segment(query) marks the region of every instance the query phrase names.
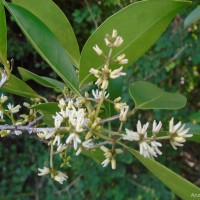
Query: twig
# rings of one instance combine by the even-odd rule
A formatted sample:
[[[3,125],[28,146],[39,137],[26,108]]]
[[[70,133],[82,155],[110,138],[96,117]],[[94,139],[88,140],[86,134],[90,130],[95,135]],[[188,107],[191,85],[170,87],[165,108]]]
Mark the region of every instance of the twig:
[[[92,19],[95,26],[95,29],[99,28],[98,27],[98,23],[95,18],[89,4],[87,0],[84,0],[85,3],[88,10],[90,14]]]
[[[84,175],[82,174],[80,175],[76,178],[64,189],[57,192],[55,193],[59,196],[64,192],[68,192],[73,185],[75,185],[75,183]]]
[[[26,126],[16,126],[10,125],[12,126],[6,125],[0,125],[0,130],[4,130],[19,131],[28,131],[30,133],[36,133],[43,132],[43,130],[45,130],[49,132],[55,131],[59,129],[55,128],[43,127],[38,128],[28,126],[30,125]],[[60,127],[59,131],[60,130],[63,131],[67,129],[64,127]]]
[[[29,123],[28,126],[30,126],[30,127],[34,125],[39,121],[42,119],[43,115],[40,116],[36,119]]]
[[[100,124],[104,124],[103,123],[111,121],[116,120],[119,118],[119,113],[118,115],[114,115],[114,116],[103,119],[100,121]]]
[[[164,68],[170,64],[172,62],[178,58],[181,54],[187,47],[187,45],[183,46],[168,62],[166,63],[168,64],[166,64],[162,67],[156,70],[152,73],[145,77],[144,80],[148,80],[149,79],[155,75],[159,72]]]

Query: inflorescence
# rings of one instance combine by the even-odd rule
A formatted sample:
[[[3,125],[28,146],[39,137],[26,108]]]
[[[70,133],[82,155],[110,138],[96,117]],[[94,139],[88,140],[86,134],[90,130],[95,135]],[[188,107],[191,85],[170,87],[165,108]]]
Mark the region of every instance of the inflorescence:
[[[123,43],[123,38],[119,36],[116,30],[113,30],[112,35],[106,35],[105,40],[105,44],[109,50],[107,56],[97,44],[93,48],[98,56],[102,56],[105,60],[104,65],[99,70],[94,67],[90,69],[89,73],[95,77],[96,88],[82,96],[77,96],[70,91],[64,91],[62,96],[59,100],[58,106],[61,110],[53,115],[54,124],[53,128],[44,127],[39,129],[33,129],[37,134],[40,139],[46,141],[50,147],[50,163],[48,167],[39,168],[39,176],[50,174],[52,178],[62,184],[69,177],[64,173],[54,169],[53,160],[53,156],[57,154],[61,154],[62,162],[61,167],[65,166],[70,167],[70,153],[73,148],[74,155],[79,156],[83,150],[90,151],[100,148],[105,158],[101,163],[104,168],[110,164],[112,169],[116,169],[116,161],[118,154],[123,154],[123,149],[115,147],[121,142],[130,141],[126,144],[132,145],[130,142],[136,142],[139,146],[139,153],[145,157],[153,159],[162,153],[161,149],[162,147],[161,140],[169,140],[170,144],[175,150],[179,147],[183,145],[187,138],[192,137],[192,134],[188,134],[189,128],[185,128],[180,122],[175,125],[173,117],[169,123],[169,131],[162,131],[162,123],[154,121],[153,122],[151,131],[148,131],[149,126],[149,122],[143,125],[138,121],[135,131],[123,128],[127,120],[135,113],[136,109],[131,110],[126,103],[121,101],[121,97],[114,99],[109,99],[109,94],[107,91],[110,79],[115,79],[126,74],[123,70],[123,66],[129,62],[124,53],[115,57],[112,57],[113,49],[120,47]],[[24,126],[35,120],[35,126],[37,123],[38,112],[27,103],[23,105],[29,110],[29,114],[25,114],[19,115],[20,105],[15,106],[9,103],[5,105],[9,98],[2,94],[0,98],[0,122],[5,122],[4,118],[5,116],[10,119],[15,127],[14,134],[18,135],[22,134],[22,130],[16,126]],[[103,118],[104,104],[106,102],[113,104],[118,115]],[[107,128],[107,123],[119,119],[120,125],[117,131],[113,131]],[[13,129],[8,129],[2,128],[0,132],[1,137],[7,136],[13,132]],[[4,83],[4,74],[1,70],[2,78],[1,83]],[[41,102],[35,99],[35,105]],[[111,69],[110,64],[116,67],[115,69]],[[159,133],[165,133],[164,135]]]

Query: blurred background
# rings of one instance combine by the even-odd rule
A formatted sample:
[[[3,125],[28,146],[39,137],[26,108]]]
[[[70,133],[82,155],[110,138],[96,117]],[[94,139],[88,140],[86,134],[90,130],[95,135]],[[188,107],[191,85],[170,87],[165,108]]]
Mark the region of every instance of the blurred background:
[[[52,180],[47,176],[41,177],[37,176],[37,168],[48,164],[48,147],[37,140],[23,135],[23,136],[3,138],[0,139],[0,200],[9,199],[23,200],[36,199],[41,199],[50,200],[57,199],[62,200],[66,199],[73,200],[91,199],[138,200],[153,200],[157,199],[168,200],[173,200],[178,199],[175,194],[169,190],[131,155],[127,153],[119,158],[116,171],[112,171],[109,167],[103,168],[94,161],[83,155],[75,157],[71,160],[72,168],[68,170],[69,180],[62,185]],[[188,100],[187,106],[181,110],[173,111],[152,111],[138,112],[127,127],[134,129],[138,118],[143,122],[157,120],[164,122],[164,127],[168,128],[168,122],[174,115],[176,122],[179,121],[190,124],[200,133],[199,123],[200,119],[200,27],[199,21],[192,23],[188,27],[184,27],[184,22],[188,15],[198,6],[199,0],[194,0],[192,5],[176,16],[166,31],[153,47],[127,70],[128,77],[124,78],[123,94],[123,98],[132,107],[133,103],[128,93],[128,87],[130,83],[139,80],[148,80],[169,92],[174,92],[178,91],[186,96]],[[86,0],[80,1],[66,0],[55,0],[54,2],[61,8],[71,23],[79,42],[81,50],[88,37],[95,29],[108,17],[124,7],[136,1],[132,0]],[[23,35],[18,27],[14,22],[7,12],[8,34],[8,51],[9,59],[14,58],[15,62],[13,73],[20,77],[17,70],[19,66],[25,68],[38,74],[56,78],[57,76],[35,51]],[[193,183],[200,186],[200,146],[192,142],[187,142],[184,147],[175,152],[167,142],[163,149],[163,154],[157,160]],[[51,101],[55,101],[58,93],[50,89],[45,88],[31,81],[27,83]],[[10,100],[16,104],[25,102],[22,98],[9,94]],[[59,158],[56,159],[59,167]]]

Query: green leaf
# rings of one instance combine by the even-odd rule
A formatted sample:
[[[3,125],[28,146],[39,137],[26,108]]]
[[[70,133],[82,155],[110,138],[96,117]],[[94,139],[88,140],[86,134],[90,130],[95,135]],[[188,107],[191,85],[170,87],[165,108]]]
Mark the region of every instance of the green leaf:
[[[111,79],[109,83],[108,94],[109,92],[109,97],[112,101],[113,100],[119,97],[120,95],[121,97],[123,85],[123,79],[124,78],[120,77],[116,79]],[[106,111],[108,117],[113,115],[116,114],[116,110],[114,109],[114,105],[108,102],[104,102]]]
[[[189,141],[200,143],[200,124],[198,124],[186,123],[186,128],[190,128],[189,132],[187,133],[189,134],[193,134],[193,136],[189,138],[186,139]]]
[[[94,148],[96,149],[87,150],[83,150],[81,153],[86,156],[91,158],[99,164],[101,164],[101,163],[105,158],[101,149],[99,148]]]
[[[184,22],[184,27],[187,27],[195,23],[199,20],[200,20],[200,6],[196,6],[198,7],[194,9],[186,18]]]
[[[24,97],[33,98],[42,98],[40,99],[44,98],[42,97],[38,94],[30,87],[24,82],[15,76],[13,75],[11,75],[11,77],[8,82],[7,82],[3,85],[2,89],[13,94]]]
[[[106,34],[111,34],[113,29],[117,30],[119,35],[124,39],[124,43],[118,48],[114,49],[112,56],[115,57],[114,58],[123,53],[125,53],[127,58],[129,59],[129,63],[125,67],[129,66],[141,56],[157,41],[160,36],[165,30],[167,26],[175,15],[182,9],[188,6],[191,2],[187,1],[167,0],[153,0],[149,1],[141,1],[130,5],[113,15],[104,22],[92,35],[88,40],[85,45],[81,53],[79,82],[81,86],[86,82],[93,80],[93,77],[89,73],[90,68],[95,68],[100,69],[106,61],[101,57],[96,55],[92,47],[97,44],[103,51],[107,56],[109,48],[105,46],[104,39]],[[115,65],[110,68],[116,68],[120,67]]]
[[[185,106],[186,104],[187,99],[182,95],[177,93],[172,93],[166,92],[162,90],[153,84],[149,82],[145,81],[138,81],[130,85],[129,90],[130,94],[134,101],[137,109],[179,109]]]
[[[195,194],[200,194],[200,189],[196,186],[187,180],[183,178],[179,175],[174,172],[168,168],[164,166],[156,161],[148,158],[144,158],[138,151],[134,150],[123,144],[120,144],[123,146],[131,153],[146,167],[171,190],[182,199],[185,200],[193,199],[195,198],[190,195]]]
[[[66,85],[63,83],[54,79],[48,77],[40,76],[25,69],[20,67],[18,67],[18,70],[21,76],[24,81],[33,80],[38,83],[46,87],[55,88],[59,88],[63,89]]]
[[[43,116],[43,119],[46,124],[46,125],[51,126],[55,125],[54,124],[54,121],[52,117],[54,115],[55,115],[56,112],[59,112],[60,108],[58,107],[58,103],[52,102],[48,103],[44,103],[37,105],[31,107],[42,112]]]
[[[44,0],[40,1],[32,0],[13,0],[12,2],[28,10],[40,19],[54,34],[56,36],[67,52],[68,55],[73,63],[77,68],[79,67],[79,63],[80,55],[78,44],[73,30],[70,24],[70,23],[64,14],[55,3],[51,0]]]
[[[2,1],[3,0],[0,0],[0,62],[1,62],[5,65],[7,61],[7,35],[6,20],[4,8]]]
[[[43,58],[52,68],[64,81],[75,93],[79,94],[78,87],[78,83],[77,76],[75,70],[68,57],[64,48],[63,48],[58,40],[52,32],[35,16],[27,10],[21,7],[14,4],[9,3],[5,3],[6,6],[15,19],[15,20],[25,35],[37,51]]]

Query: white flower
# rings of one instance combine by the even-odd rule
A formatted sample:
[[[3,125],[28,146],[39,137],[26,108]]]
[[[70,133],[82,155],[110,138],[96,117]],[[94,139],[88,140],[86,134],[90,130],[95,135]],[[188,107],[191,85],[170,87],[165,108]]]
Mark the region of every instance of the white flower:
[[[98,46],[99,45],[95,45],[93,48],[94,50],[99,56],[102,55],[103,52],[102,51]]]
[[[126,103],[115,103],[115,105],[114,105],[116,110],[118,111],[122,111],[121,110],[124,106],[128,106],[127,105]]]
[[[126,121],[129,108],[129,106],[122,106],[121,108],[119,117],[120,121],[124,122],[125,121]]]
[[[82,132],[84,130],[84,126],[86,126],[88,122],[88,119],[83,116],[85,116],[85,112],[83,108],[79,109],[76,111],[75,107],[73,110],[73,111],[70,112],[69,116],[69,120],[73,127],[75,127],[76,132]]]
[[[3,119],[3,111],[0,110],[0,119]]]
[[[133,130],[125,129],[126,133],[126,136],[124,133],[122,136],[124,140],[135,141],[139,141],[140,139],[140,135],[136,132],[131,131]]]
[[[17,136],[22,134],[22,131],[16,130],[14,132],[16,136],[17,134]]]
[[[163,153],[157,148],[162,146],[162,144],[158,142],[153,140],[154,141],[149,141],[147,135],[147,130],[149,125],[148,121],[143,127],[140,121],[138,121],[137,126],[137,132],[133,132],[133,131],[126,129],[125,128],[126,134],[127,135],[122,135],[122,137],[124,140],[135,141],[139,141],[139,144],[140,154],[144,156],[145,157],[152,158],[157,157],[157,154],[161,155]],[[157,126],[156,123],[156,121],[153,126],[153,131],[159,131],[161,127],[161,123],[160,122]]]
[[[142,126],[140,120],[138,120],[137,127],[137,132],[134,132],[130,130],[126,129],[125,128],[126,132],[127,135],[123,135],[123,139],[126,140],[127,140],[134,141],[132,140],[139,141],[140,139],[144,139],[147,138],[147,130],[149,125],[148,121],[145,125]]]
[[[64,144],[60,144],[57,149],[57,153],[59,153],[65,150],[66,149],[66,145]]]
[[[102,83],[101,89],[106,90],[108,87],[108,82],[109,84],[108,80],[103,80]]]
[[[104,150],[104,155],[106,159],[100,164],[104,167],[105,167],[110,163],[111,163],[111,167],[113,170],[116,169],[116,162],[115,155],[118,154],[122,153],[123,152],[122,149],[115,149],[114,153],[113,151],[112,153],[111,150],[104,146],[102,146],[100,147],[103,152]]]
[[[125,54],[123,54],[119,55],[116,59],[116,62],[119,64],[123,64],[121,65],[126,64],[128,63],[128,59],[125,59]]]
[[[162,144],[156,141],[151,141],[150,143],[151,147],[157,154],[162,155],[162,153],[158,148],[158,147],[162,147]]]
[[[63,180],[64,181],[68,179],[68,176],[65,174],[59,171],[58,171],[54,177],[53,176],[54,180],[55,180],[61,184],[63,184]]]
[[[190,134],[187,134],[189,130],[189,128],[185,129],[183,128],[185,128],[185,124],[184,123],[181,127],[181,122],[180,122],[175,125],[174,124],[174,119],[173,117],[170,121],[169,126],[169,135],[171,136],[170,141],[170,142],[172,146],[176,151],[178,145],[179,146],[183,146],[183,144],[186,140],[185,138],[191,137],[194,135]]]
[[[79,143],[81,143],[81,141],[78,135],[74,133],[71,133],[68,137],[66,141],[66,144],[68,144],[72,142],[73,140],[74,149],[77,150],[78,144]]]
[[[123,42],[123,38],[121,36],[117,36],[117,37],[113,45],[115,46],[113,47],[117,47],[121,46],[121,45]]]
[[[127,74],[123,72],[121,72],[123,69],[122,65],[121,67],[117,69],[112,71],[110,74],[110,78],[114,79],[120,77],[118,76],[123,76]]]
[[[44,129],[42,132],[38,133],[37,132],[38,137],[40,137],[42,139],[47,139],[51,138],[54,134],[54,132],[48,132],[48,131]]]
[[[69,100],[68,103],[67,107],[71,110],[74,106],[74,104],[73,100]]]
[[[97,88],[95,92],[95,90],[92,90],[92,93],[95,99],[101,99],[102,93],[102,91],[99,91]],[[109,97],[109,94],[106,95],[106,91],[104,91],[104,97],[107,98]]]
[[[140,120],[138,120],[137,127],[137,132],[142,135],[144,135],[148,132],[147,131],[149,125],[148,121],[145,125],[142,126]]]
[[[118,34],[117,35],[117,30],[113,29],[112,36],[112,38],[116,38]]]
[[[0,103],[2,104],[8,100],[8,97],[3,94],[2,94],[0,98]]]
[[[160,120],[157,126],[157,124],[155,120],[154,119],[152,130],[153,133],[157,134],[160,130],[162,126],[162,124]]]
[[[104,39],[106,46],[110,47],[112,44],[108,38],[107,37]]]
[[[53,144],[54,146],[57,142],[57,146],[61,145],[60,144],[60,139],[61,139],[59,134],[57,134],[54,139]]]
[[[56,113],[56,116],[53,116],[54,120],[54,124],[55,128],[60,128],[61,124],[63,121],[63,117],[58,113]]]
[[[110,158],[107,158],[100,164],[104,167],[106,167],[110,162]]]
[[[140,154],[144,156],[145,157],[151,158],[156,157],[157,157],[155,150],[151,147],[150,146],[146,141],[142,141],[139,143],[140,153]]]
[[[7,80],[8,76],[5,70],[0,69],[1,78],[0,83],[0,89],[2,87]]]
[[[96,69],[92,68],[89,70],[89,74],[90,73],[97,77],[98,79],[99,77],[99,75],[100,71]]]
[[[9,103],[7,106],[9,111],[14,114],[15,113],[19,112],[19,110],[21,107],[22,106],[18,105],[14,107],[15,106]]]
[[[59,100],[59,105],[58,103],[59,108],[64,109],[66,106],[65,100],[63,98]]]
[[[83,147],[87,148],[91,148],[94,144],[92,139],[91,139],[84,141],[82,144]]]
[[[49,173],[50,173],[50,169],[46,167],[45,167],[42,169],[38,168],[38,169],[40,173],[38,173],[38,176],[43,176]]]

